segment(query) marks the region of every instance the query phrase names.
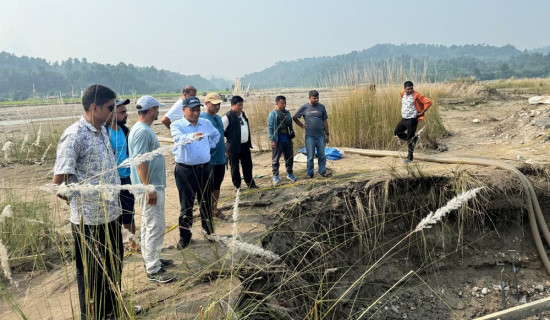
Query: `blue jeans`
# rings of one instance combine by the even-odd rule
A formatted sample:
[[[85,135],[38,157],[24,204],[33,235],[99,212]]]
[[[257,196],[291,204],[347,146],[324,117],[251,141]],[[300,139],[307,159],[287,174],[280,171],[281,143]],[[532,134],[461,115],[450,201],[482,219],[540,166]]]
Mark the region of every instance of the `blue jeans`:
[[[306,134],[305,139],[307,158],[307,175],[314,175],[314,161],[315,149],[317,149],[318,161],[318,173],[322,174],[326,173],[326,163],[325,148],[326,144],[324,136],[307,136]]]

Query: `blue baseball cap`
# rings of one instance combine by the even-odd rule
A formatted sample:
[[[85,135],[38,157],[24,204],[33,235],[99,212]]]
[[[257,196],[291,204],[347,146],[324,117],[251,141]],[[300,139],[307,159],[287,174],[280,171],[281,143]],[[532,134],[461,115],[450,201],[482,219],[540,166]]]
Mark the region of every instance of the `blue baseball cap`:
[[[200,102],[199,98],[193,96],[191,97],[187,97],[187,98],[183,100],[182,106],[185,107],[193,108],[197,106],[202,106],[202,104]]]

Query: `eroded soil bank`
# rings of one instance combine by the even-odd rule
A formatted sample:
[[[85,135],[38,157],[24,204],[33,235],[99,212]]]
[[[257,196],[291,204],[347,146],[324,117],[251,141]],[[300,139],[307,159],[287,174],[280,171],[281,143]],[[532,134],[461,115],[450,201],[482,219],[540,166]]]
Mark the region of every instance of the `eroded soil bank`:
[[[355,319],[361,316],[366,319],[464,319],[483,315],[526,301],[534,300],[550,295],[550,283],[534,246],[525,211],[522,190],[516,177],[504,171],[487,169],[472,171],[460,170],[447,174],[379,177],[375,179],[353,179],[335,184],[334,180],[296,193],[294,198],[289,198],[278,214],[279,219],[270,227],[262,245],[283,257],[271,267],[246,278],[239,308],[252,310],[255,319]],[[475,199],[449,214],[433,228],[410,234],[423,217],[442,206],[457,194],[478,186],[486,187]],[[544,169],[527,166],[522,169],[534,183],[545,215],[548,220],[548,176]],[[501,291],[501,281],[507,283]],[[519,270],[515,275],[513,265]]]

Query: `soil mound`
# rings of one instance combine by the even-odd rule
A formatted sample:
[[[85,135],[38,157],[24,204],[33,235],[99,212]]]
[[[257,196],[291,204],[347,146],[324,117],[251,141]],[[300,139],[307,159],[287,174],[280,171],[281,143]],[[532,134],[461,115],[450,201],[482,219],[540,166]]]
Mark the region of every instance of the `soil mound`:
[[[496,138],[508,140],[517,140],[521,145],[537,138],[542,144],[550,140],[550,106],[540,105],[535,106],[527,106],[516,112],[502,121],[500,125],[496,126],[493,132]]]

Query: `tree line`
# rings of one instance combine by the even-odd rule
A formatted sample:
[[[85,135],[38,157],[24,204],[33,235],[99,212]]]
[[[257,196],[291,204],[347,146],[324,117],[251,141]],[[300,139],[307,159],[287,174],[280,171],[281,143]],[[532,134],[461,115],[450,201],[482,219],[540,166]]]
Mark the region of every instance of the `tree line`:
[[[483,44],[456,46],[431,45],[423,44],[404,44],[400,45],[380,44],[365,50],[329,57],[308,58],[292,61],[282,61],[267,69],[244,76],[241,83],[249,83],[255,88],[310,87],[363,83],[387,83],[400,82],[406,79],[431,82],[452,80],[458,78],[474,78],[478,80],[489,80],[515,77],[519,78],[530,77],[550,77],[550,57],[547,47],[522,52],[510,44],[499,47]]]
[[[44,59],[23,56],[19,57],[6,52],[0,52],[0,98],[4,100],[10,99],[21,100],[34,97],[55,96],[61,95],[65,97],[72,96],[80,97],[81,90],[94,83],[100,83],[112,87],[118,94],[149,93],[181,92],[183,86],[192,84],[200,90],[215,90],[221,81],[212,82],[199,75],[183,75],[172,71],[160,70],[154,67],[138,67],[131,64],[120,63],[116,65],[88,62],[86,58],[70,58],[61,62],[49,62]]]

